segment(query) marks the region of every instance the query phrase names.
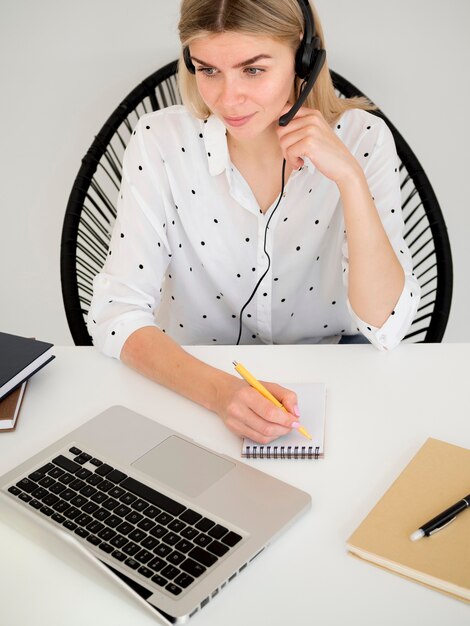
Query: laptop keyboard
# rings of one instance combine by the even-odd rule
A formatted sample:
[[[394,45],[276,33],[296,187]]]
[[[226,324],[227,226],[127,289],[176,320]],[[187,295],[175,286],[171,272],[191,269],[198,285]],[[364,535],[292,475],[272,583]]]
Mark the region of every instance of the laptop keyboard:
[[[60,455],[8,488],[9,492],[71,533],[101,550],[130,571],[154,583],[172,596],[178,596],[240,542],[242,537],[225,526],[187,507],[76,447],[71,447],[68,456]]]

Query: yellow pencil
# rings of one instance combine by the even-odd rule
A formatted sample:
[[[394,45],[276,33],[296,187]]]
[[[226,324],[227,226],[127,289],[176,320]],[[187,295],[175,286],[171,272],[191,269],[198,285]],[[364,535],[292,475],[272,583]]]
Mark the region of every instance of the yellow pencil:
[[[274,396],[240,363],[233,361],[234,366],[236,371],[241,375],[243,379],[247,382],[267,399],[269,400],[278,407],[287,412],[287,410],[279,400]],[[299,426],[297,430],[304,436],[308,439],[312,441],[312,438],[308,432],[303,426]]]

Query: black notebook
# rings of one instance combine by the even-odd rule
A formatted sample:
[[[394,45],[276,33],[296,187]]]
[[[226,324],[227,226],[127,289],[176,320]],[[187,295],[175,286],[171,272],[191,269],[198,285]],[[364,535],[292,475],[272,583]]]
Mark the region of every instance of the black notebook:
[[[19,336],[0,332],[0,399],[18,387],[40,369],[55,358],[51,353],[53,344]]]
[[[324,457],[324,438],[325,422],[326,388],[323,383],[303,383],[301,384],[285,384],[284,386],[296,392],[300,414],[299,423],[312,435],[312,440],[307,439],[301,433],[294,429],[288,434],[275,440],[268,444],[260,444],[248,438],[243,438],[242,449],[242,457],[247,458],[272,459],[316,459]]]

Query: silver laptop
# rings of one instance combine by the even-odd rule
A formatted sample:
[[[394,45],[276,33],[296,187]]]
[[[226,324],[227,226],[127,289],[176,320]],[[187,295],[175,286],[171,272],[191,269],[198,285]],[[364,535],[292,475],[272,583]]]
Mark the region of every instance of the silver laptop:
[[[121,406],[114,406],[57,441],[0,478],[0,491],[12,504],[61,534],[65,533],[102,564],[111,575],[119,578],[131,593],[136,593],[168,623],[182,623],[199,611],[254,559],[281,532],[310,507],[311,499],[308,494],[241,462],[210,450],[174,431]]]

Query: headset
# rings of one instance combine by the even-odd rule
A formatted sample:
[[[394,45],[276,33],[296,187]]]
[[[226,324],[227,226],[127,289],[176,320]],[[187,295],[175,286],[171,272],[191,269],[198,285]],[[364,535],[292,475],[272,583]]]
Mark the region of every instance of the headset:
[[[302,39],[295,56],[295,74],[303,80],[298,98],[289,111],[282,115],[279,121],[279,125],[284,127],[291,121],[304,103],[314,84],[324,64],[326,57],[326,51],[322,49],[320,39],[315,33],[315,26],[313,14],[308,0],[297,0],[303,15],[305,26]],[[266,239],[270,221],[279,205],[283,195],[285,180],[285,170],[286,162],[284,159],[282,169],[282,177],[281,190],[278,201],[267,222],[264,237],[264,252],[268,260],[268,267],[258,281],[252,293],[240,311],[239,320],[239,331],[236,346],[240,343],[242,332],[242,318],[244,310],[250,303],[270,268],[271,260],[266,248]],[[186,68],[191,74],[195,74],[196,70],[191,58],[189,47],[185,46],[183,50],[183,58]]]

